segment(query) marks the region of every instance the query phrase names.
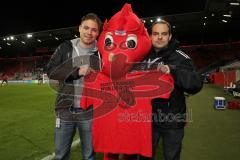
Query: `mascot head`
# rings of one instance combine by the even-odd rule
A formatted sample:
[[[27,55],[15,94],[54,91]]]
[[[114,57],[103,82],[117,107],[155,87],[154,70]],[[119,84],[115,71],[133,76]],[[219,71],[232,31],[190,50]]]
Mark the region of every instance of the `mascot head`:
[[[112,78],[117,79],[123,77],[131,68],[133,64],[137,62],[141,62],[148,53],[151,47],[151,42],[147,31],[142,22],[133,12],[130,4],[125,4],[122,9],[111,18],[109,22],[105,21],[102,32],[99,38],[98,43],[98,48],[100,53],[102,57],[103,67],[102,69],[103,73]]]

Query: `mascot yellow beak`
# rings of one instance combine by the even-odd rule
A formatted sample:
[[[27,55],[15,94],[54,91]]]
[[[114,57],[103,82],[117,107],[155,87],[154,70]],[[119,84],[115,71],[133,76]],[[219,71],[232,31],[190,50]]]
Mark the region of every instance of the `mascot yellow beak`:
[[[112,62],[116,59],[116,56],[112,53],[110,53],[108,57],[108,59],[111,63]]]

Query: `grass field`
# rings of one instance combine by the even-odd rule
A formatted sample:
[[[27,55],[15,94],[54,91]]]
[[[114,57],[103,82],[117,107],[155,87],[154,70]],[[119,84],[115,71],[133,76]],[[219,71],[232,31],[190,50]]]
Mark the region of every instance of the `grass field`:
[[[54,130],[55,122],[53,105],[55,98],[55,92],[47,85],[29,85],[31,84],[21,85],[16,85],[0,86],[0,159],[9,160],[39,160],[48,155],[52,154],[54,150],[54,144],[53,140],[54,136]],[[182,160],[228,160],[226,159],[236,160],[240,159],[240,110],[217,110],[213,109],[214,96],[224,96],[228,100],[233,98],[224,92],[218,87],[211,85],[205,85],[203,90],[198,95],[187,97],[188,108],[190,112],[191,120],[186,127],[182,155],[181,154]],[[80,147],[78,146],[72,149],[72,160],[80,159]],[[161,149],[159,145],[159,150],[158,159],[162,158]],[[101,157],[100,153],[97,157]]]
[[[52,106],[54,102],[54,92],[46,85],[39,86],[37,85],[9,85],[0,87],[0,95],[1,99],[0,104],[0,146],[0,152],[1,158],[8,160],[20,159],[23,160],[27,159],[31,160],[36,159],[40,159],[53,151],[53,144],[54,114]]]

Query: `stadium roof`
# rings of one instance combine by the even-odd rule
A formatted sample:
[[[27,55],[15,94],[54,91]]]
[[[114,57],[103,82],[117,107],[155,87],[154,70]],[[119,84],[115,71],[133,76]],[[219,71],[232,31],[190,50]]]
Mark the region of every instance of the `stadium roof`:
[[[118,11],[119,11],[126,1],[122,0],[114,0],[101,2],[99,1],[83,0],[75,5],[72,3],[63,3],[61,7],[61,2],[52,6],[43,2],[35,4],[39,6],[32,8],[28,6],[15,8],[3,7],[0,11],[1,19],[0,42],[0,56],[5,56],[15,54],[21,54],[24,52],[36,52],[53,51],[56,46],[66,39],[71,39],[78,36],[78,31],[77,27],[82,16],[89,12],[94,12],[98,14],[103,21],[107,18],[108,19]],[[135,13],[144,20],[147,27],[148,27],[159,18],[168,20],[172,24],[175,35],[183,44],[219,43],[229,41],[236,41],[240,40],[240,4],[239,6],[240,0],[201,0],[197,1],[187,0],[177,1],[169,0],[158,2],[158,4],[154,1],[138,0],[128,2],[130,2]],[[14,14],[6,14],[12,10],[14,10]]]

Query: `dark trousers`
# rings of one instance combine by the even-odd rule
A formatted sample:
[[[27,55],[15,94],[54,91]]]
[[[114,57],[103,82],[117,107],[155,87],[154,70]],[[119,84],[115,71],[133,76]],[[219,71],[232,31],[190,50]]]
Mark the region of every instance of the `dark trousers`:
[[[153,127],[152,137],[153,153],[153,160],[156,159],[156,153],[158,145],[160,138],[162,138],[163,142],[163,148],[164,160],[180,160],[180,156],[182,144],[182,142],[184,135],[184,128],[174,129],[163,129],[155,128]]]

